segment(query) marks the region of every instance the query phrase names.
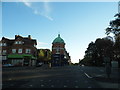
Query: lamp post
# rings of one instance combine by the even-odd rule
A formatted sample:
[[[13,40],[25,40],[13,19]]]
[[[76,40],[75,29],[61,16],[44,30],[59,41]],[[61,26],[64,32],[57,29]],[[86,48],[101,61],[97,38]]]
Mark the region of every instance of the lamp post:
[[[111,63],[110,58],[111,57],[106,56],[104,57],[105,65],[106,73],[108,78],[110,78],[111,70],[111,66],[110,61]]]

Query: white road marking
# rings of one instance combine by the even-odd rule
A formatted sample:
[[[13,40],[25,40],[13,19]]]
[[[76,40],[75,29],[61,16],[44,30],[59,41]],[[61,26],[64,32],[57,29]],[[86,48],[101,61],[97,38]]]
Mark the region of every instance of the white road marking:
[[[10,77],[8,80],[12,80]]]
[[[64,87],[67,87],[65,84]]]
[[[74,81],[77,82],[79,81]]]
[[[100,77],[104,75],[96,75],[96,77]]]
[[[88,88],[92,88],[90,85]]]
[[[90,76],[86,73],[83,73],[89,78],[93,78]]]
[[[51,80],[48,81],[51,82]]]
[[[44,87],[44,85],[41,85],[41,87]]]
[[[32,87],[34,85],[28,85]]]
[[[80,88],[77,86],[75,86],[75,88]]]
[[[54,87],[54,85],[51,85],[51,87]]]

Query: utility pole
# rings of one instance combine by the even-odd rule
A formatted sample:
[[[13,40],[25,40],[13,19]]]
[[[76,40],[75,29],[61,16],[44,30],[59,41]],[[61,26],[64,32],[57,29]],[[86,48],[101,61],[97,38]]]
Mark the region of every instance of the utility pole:
[[[120,0],[118,3],[118,15],[120,12]]]

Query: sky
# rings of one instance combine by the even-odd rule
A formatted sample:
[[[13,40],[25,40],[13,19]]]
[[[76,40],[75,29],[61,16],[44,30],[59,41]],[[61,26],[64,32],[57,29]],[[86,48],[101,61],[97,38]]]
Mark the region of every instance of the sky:
[[[55,38],[60,34],[61,38],[66,42],[65,47],[67,51],[70,54],[72,63],[76,63],[80,61],[78,60],[81,59],[85,56],[84,55],[89,43],[92,41],[94,42],[97,38],[102,38],[107,36],[105,33],[105,29],[109,26],[109,22],[114,19],[114,15],[118,12],[118,3],[116,2],[25,2],[25,0],[21,0],[24,2],[2,2],[2,36],[12,39],[14,39],[16,35],[20,35],[24,37],[26,37],[30,34],[32,38],[37,40],[37,47],[38,49],[42,48],[47,49],[45,48],[52,50],[52,43]]]

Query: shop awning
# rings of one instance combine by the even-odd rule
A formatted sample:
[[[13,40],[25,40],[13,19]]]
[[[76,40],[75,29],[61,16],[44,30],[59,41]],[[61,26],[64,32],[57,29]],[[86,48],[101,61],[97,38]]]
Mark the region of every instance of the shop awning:
[[[32,56],[34,55],[24,54],[10,54],[9,53],[8,58],[20,58],[21,59],[26,57],[27,59],[29,57],[31,59],[37,59],[37,57]]]

